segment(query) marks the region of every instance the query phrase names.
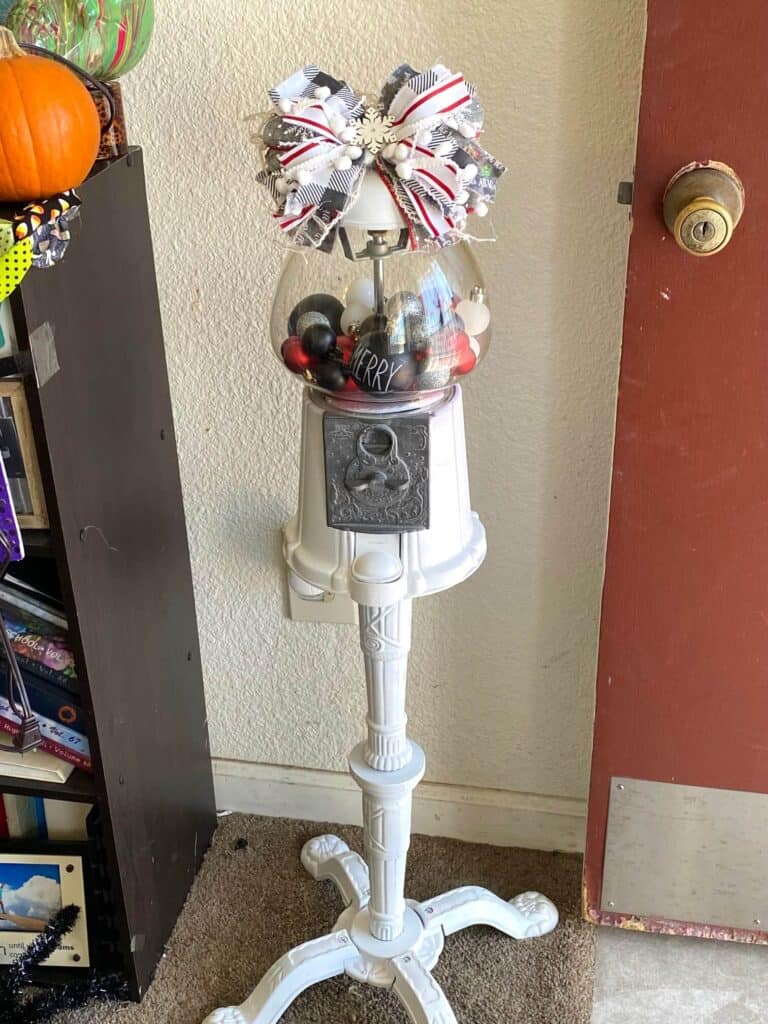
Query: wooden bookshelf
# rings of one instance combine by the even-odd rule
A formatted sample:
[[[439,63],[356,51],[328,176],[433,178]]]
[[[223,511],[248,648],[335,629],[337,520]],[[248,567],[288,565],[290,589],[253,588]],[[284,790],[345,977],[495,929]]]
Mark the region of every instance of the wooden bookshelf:
[[[94,778],[86,772],[76,769],[67,781],[63,784],[12,778],[8,776],[0,776],[0,792],[5,793],[29,796],[37,796],[64,801],[86,803],[95,803],[97,799]]]
[[[93,723],[90,739],[94,775],[76,771],[64,786],[0,778],[0,791],[95,804],[97,825],[93,839],[105,883],[95,944],[105,952],[101,964],[122,973],[135,999],[145,993],[215,828],[216,819],[192,581],[145,190],[142,152],[133,148],[124,158],[98,166],[80,191],[84,203],[65,260],[51,270],[31,270],[11,299],[20,352],[6,363],[23,378],[50,528],[24,532],[28,556],[53,559],[63,595],[84,708]]]

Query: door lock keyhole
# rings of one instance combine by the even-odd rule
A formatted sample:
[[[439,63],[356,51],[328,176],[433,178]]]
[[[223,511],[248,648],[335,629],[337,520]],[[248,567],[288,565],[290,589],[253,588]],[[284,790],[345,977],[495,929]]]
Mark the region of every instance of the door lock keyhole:
[[[695,225],[693,229],[693,236],[698,242],[705,243],[711,240],[715,235],[716,229],[713,223],[709,220],[705,220]]]
[[[744,209],[744,188],[737,175],[725,164],[710,161],[690,164],[683,168],[672,178],[665,193],[663,206],[666,225],[680,247],[690,254],[704,256],[718,252],[728,244]]]

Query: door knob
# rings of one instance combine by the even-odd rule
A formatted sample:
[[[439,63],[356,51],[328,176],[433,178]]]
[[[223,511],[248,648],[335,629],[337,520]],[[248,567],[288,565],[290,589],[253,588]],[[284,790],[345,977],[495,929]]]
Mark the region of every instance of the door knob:
[[[734,171],[723,163],[711,161],[704,163],[692,163],[679,170],[669,182],[664,196],[663,209],[665,223],[680,247],[690,254],[700,256],[711,255],[723,249],[730,240],[743,212],[745,199],[743,185]]]

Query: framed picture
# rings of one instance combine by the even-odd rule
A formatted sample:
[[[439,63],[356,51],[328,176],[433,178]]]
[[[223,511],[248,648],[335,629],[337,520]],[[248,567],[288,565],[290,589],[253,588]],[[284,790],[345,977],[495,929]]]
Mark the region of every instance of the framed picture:
[[[81,909],[74,928],[63,940],[60,948],[43,964],[42,968],[89,968],[91,962],[88,935],[88,918],[86,906],[86,880],[88,847],[86,843],[40,843],[16,841],[0,845],[0,965],[9,964],[43,931],[54,914],[65,906],[74,905]]]
[[[24,384],[21,379],[0,379],[0,454],[3,459],[19,524],[22,528],[47,529],[49,523],[39,466]]]

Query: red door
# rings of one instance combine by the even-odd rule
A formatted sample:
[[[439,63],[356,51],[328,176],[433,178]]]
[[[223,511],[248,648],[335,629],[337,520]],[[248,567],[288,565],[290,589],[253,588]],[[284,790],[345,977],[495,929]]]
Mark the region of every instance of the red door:
[[[647,41],[640,115],[597,684],[597,700],[584,884],[585,913],[594,922],[768,942],[768,6],[761,0],[649,0]],[[678,247],[662,217],[662,201],[669,179],[685,164],[715,160],[729,164],[742,179],[746,195],[745,212],[727,247],[703,258]],[[712,226],[696,229],[703,238]]]

